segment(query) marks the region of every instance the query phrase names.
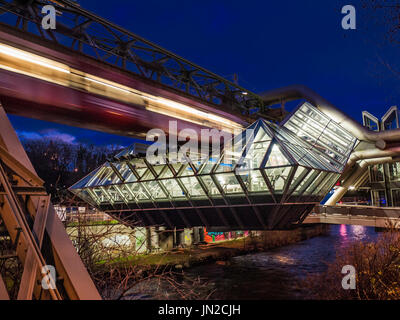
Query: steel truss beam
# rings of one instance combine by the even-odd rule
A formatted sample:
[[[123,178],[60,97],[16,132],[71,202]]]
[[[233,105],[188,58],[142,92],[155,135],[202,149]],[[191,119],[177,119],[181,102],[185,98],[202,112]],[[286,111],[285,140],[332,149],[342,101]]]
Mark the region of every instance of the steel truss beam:
[[[179,90],[191,96],[228,110],[235,110],[241,114],[247,116],[263,117],[271,120],[280,121],[285,116],[281,109],[272,109],[264,106],[262,99],[257,95],[179,56],[84,9],[74,2],[66,0],[49,1],[43,0],[22,1],[10,0],[0,0],[0,21],[8,25],[78,52],[92,57],[100,61],[131,72],[139,76],[162,84],[171,88]],[[56,30],[43,30],[41,25],[43,16],[41,13],[42,7],[49,4],[55,6],[57,13]]]
[[[13,297],[21,300],[40,299],[50,299],[54,300],[69,299],[101,299],[99,294],[70,240],[61,222],[58,218],[51,203],[50,198],[46,193],[42,181],[37,175],[13,129],[0,103],[0,185],[3,191],[0,195],[0,216],[9,237],[14,245],[15,253],[13,257],[18,259],[23,268],[17,297]],[[53,265],[56,271],[55,287],[50,286],[51,290],[45,290],[42,286],[44,266]],[[0,275],[0,299],[8,299],[8,294],[4,279]],[[22,188],[26,191],[23,194],[16,192]],[[51,277],[47,277],[51,282]]]

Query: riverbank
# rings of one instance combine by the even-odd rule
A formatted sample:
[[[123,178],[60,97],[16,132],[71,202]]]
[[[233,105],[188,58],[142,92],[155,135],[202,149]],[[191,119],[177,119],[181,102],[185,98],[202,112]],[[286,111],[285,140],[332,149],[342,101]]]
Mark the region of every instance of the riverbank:
[[[158,254],[139,255],[132,258],[128,263],[149,268],[156,267],[168,267],[176,269],[182,269],[197,265],[215,261],[220,264],[224,264],[225,261],[233,257],[256,252],[260,252],[292,244],[315,237],[327,234],[329,231],[329,225],[314,224],[312,225],[306,225],[293,230],[281,231],[263,231],[255,233],[253,232],[250,236],[242,238],[194,246],[190,248],[178,249]]]

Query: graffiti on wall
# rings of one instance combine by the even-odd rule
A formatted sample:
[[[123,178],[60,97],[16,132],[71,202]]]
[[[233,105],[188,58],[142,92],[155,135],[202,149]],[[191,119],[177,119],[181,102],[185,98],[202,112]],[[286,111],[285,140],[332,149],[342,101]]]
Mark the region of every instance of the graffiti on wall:
[[[204,228],[204,240],[208,243],[216,242],[226,240],[235,239],[241,237],[245,237],[248,235],[248,231],[241,231],[221,232],[207,232],[206,228]]]

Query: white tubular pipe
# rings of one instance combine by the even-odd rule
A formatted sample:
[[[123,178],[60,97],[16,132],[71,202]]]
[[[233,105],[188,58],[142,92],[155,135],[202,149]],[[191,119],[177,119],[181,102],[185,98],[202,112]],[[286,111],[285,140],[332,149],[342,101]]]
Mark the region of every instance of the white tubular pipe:
[[[357,181],[365,172],[368,168],[368,166],[383,163],[393,162],[392,157],[382,157],[380,158],[376,158],[366,159],[359,161],[356,168],[354,168],[353,172],[346,180],[343,185],[336,189],[332,196],[328,200],[324,205],[335,205],[344,195],[348,190],[350,186],[354,185]]]
[[[350,161],[355,162],[359,160],[386,157],[391,157],[400,155],[400,145],[399,147],[395,147],[389,148],[385,150],[380,150],[376,148],[359,151],[356,151],[352,153],[349,159]]]
[[[325,114],[351,133],[358,139],[364,141],[369,141],[377,143],[377,147],[384,148],[386,145],[385,141],[400,141],[400,129],[388,130],[377,132],[369,130],[343,112],[321,96],[306,86],[300,85],[294,85],[269,91],[268,91],[260,95],[267,106],[288,101],[303,99],[307,100]]]

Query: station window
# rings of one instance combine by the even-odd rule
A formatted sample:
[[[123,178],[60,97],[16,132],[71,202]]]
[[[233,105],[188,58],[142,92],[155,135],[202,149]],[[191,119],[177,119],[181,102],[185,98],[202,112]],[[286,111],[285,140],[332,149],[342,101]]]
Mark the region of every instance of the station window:
[[[398,162],[393,163],[389,164],[390,180],[393,181],[399,181],[400,179],[400,163]]]

